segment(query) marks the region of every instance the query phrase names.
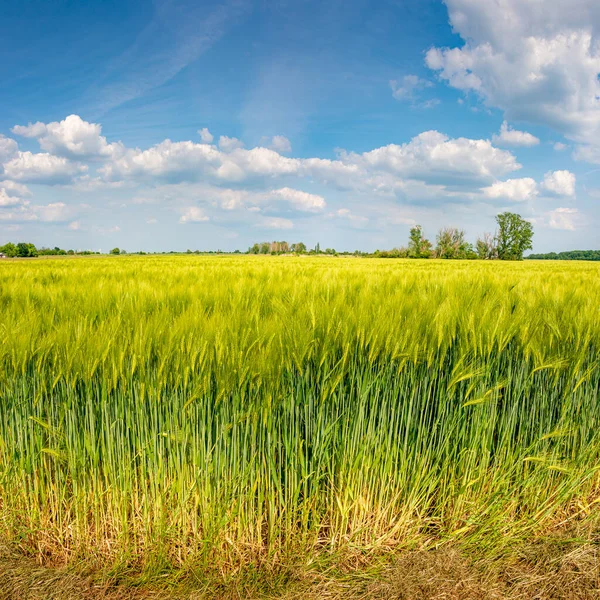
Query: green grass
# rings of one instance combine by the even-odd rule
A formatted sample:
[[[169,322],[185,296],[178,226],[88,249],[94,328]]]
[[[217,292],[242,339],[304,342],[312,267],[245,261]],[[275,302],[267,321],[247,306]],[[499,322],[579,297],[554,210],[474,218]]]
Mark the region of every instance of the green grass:
[[[512,545],[575,523],[596,511],[600,441],[600,268],[587,263],[508,263],[267,257],[191,257],[177,256],[58,259],[0,262],[0,539],[44,563],[85,564],[113,576],[134,572],[141,582],[163,575],[204,577],[214,571],[225,580],[242,569],[275,569],[283,565],[333,564],[342,569],[369,564],[407,548],[458,542],[478,551],[503,552]]]

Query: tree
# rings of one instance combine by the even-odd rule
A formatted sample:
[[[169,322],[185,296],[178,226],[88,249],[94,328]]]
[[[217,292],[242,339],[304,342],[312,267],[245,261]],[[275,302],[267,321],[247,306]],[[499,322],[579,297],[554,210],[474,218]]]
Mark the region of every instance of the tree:
[[[531,223],[523,219],[520,215],[509,212],[505,212],[496,216],[496,220],[498,225],[499,230],[497,234],[497,245],[498,257],[502,260],[522,260],[524,251],[532,249],[533,227]]]
[[[294,251],[298,254],[304,254],[308,251],[306,246],[303,242],[299,242],[294,245]]]
[[[469,257],[473,253],[472,246],[465,239],[465,234],[464,230],[459,229],[452,227],[447,227],[439,230],[436,239],[436,246],[435,253],[437,258],[454,259],[464,259]]]
[[[17,244],[16,249],[16,257],[33,257],[37,256],[37,250],[34,244],[21,242]]]
[[[408,251],[409,258],[430,258],[432,251],[431,242],[423,236],[421,225],[416,225],[410,229]]]
[[[477,239],[476,246],[476,250],[478,258],[483,259],[497,259],[498,255],[496,239],[492,234],[488,233],[484,233],[483,237]]]
[[[110,252],[110,254],[115,255],[117,255],[121,254],[121,250],[117,247],[115,248],[113,248]]]
[[[17,256],[17,249],[16,245],[10,242],[8,242],[8,243],[1,247],[0,248],[0,253],[1,253],[10,258],[13,258]]]

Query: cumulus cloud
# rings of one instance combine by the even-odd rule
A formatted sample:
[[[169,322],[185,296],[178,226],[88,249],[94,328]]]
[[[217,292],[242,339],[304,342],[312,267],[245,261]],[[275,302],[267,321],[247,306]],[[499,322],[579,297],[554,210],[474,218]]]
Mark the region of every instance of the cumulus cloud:
[[[17,154],[18,146],[15,140],[6,137],[0,134],[0,173],[2,163],[10,159]]]
[[[203,128],[198,131],[198,132],[200,136],[201,142],[205,144],[209,144],[213,142],[214,138],[214,137],[207,128]]]
[[[268,147],[273,150],[280,153],[287,153],[291,152],[292,148],[290,140],[286,137],[281,135],[273,136],[268,144]]]
[[[11,208],[22,204],[23,200],[18,196],[10,195],[4,187],[0,187],[0,209],[7,208]]]
[[[552,172],[547,172],[544,177],[542,187],[545,191],[558,196],[574,196],[575,192],[576,176],[571,172],[567,170],[559,170]]]
[[[62,202],[57,202],[44,205],[31,205],[31,209],[40,220],[47,222],[66,222],[73,216],[74,208]]]
[[[578,209],[572,208],[559,207],[549,213],[548,227],[555,229],[573,231],[576,229],[576,222],[578,215]]]
[[[0,210],[0,221],[21,223],[34,221],[39,222],[56,223],[65,222],[72,218],[75,211],[73,207],[61,202],[51,203],[44,205],[31,204],[28,200],[6,205],[11,210]],[[2,199],[2,194],[0,189],[0,200]],[[0,201],[0,209],[3,206]]]
[[[422,181],[428,184],[461,185],[472,183],[490,183],[522,167],[511,152],[494,147],[489,140],[453,139],[437,131],[428,131],[417,136],[407,143],[400,145],[393,144],[360,154],[340,151],[336,160],[315,157],[298,159],[286,157],[271,149],[260,147],[250,149],[238,148],[225,152],[214,146],[166,140],[146,150],[126,150],[122,156],[97,170],[107,182],[134,179],[148,180],[157,179],[174,182],[211,181],[215,183],[238,183],[246,181],[262,181],[265,185],[272,179],[290,177],[305,178],[342,189],[364,189],[382,185],[392,188],[404,179]]]
[[[4,189],[7,195],[12,196],[22,197],[31,195],[29,188],[25,185],[9,180],[0,181],[0,189]]]
[[[438,131],[426,131],[401,144],[392,144],[361,153],[337,150],[335,158],[294,158],[281,154],[290,149],[289,140],[280,135],[265,140],[266,145],[247,149],[235,138],[221,137],[218,144],[207,143],[212,136],[207,128],[199,130],[200,142],[164,140],[146,149],[128,148],[118,143],[118,152],[106,153],[107,143],[98,126],[72,117],[50,124],[39,123],[15,128],[16,133],[40,140],[40,145],[53,150],[39,153],[21,152],[14,141],[3,137],[9,156],[3,166],[1,203],[5,206],[3,220],[30,220],[78,223],[78,214],[62,203],[48,204],[42,209],[23,199],[29,192],[23,183],[63,185],[78,192],[116,187],[136,189],[132,203],[168,204],[182,224],[207,222],[210,216],[220,222],[238,222],[243,217],[252,226],[279,229],[289,229],[298,213],[325,214],[325,195],[334,205],[326,215],[350,226],[363,227],[369,214],[336,205],[336,191],[362,198],[386,203],[386,211],[396,205],[451,206],[498,199],[513,202],[530,201],[538,195],[574,196],[575,176],[568,171],[549,172],[540,184],[528,177],[506,178],[521,168],[513,153],[494,144],[522,145],[531,143],[531,133],[511,129],[505,121],[494,140],[452,138]]]
[[[289,202],[298,210],[310,212],[319,212],[326,206],[325,199],[321,196],[286,187],[271,191],[271,197],[279,198]]]
[[[492,138],[492,142],[498,145],[503,146],[528,147],[538,145],[540,140],[535,136],[527,132],[514,129],[510,127],[506,121],[504,121],[501,126],[499,134],[494,134]]]
[[[63,157],[55,156],[48,153],[40,153],[34,154],[28,151],[24,152],[19,151],[16,156],[4,164],[4,173],[7,178],[20,182],[44,183],[49,184],[68,183],[76,175],[87,171],[87,166],[74,163]]]
[[[484,196],[491,199],[502,199],[514,202],[520,202],[533,199],[538,194],[536,181],[531,178],[519,178],[496,182],[489,186],[482,189]]]
[[[391,144],[360,155],[344,155],[346,160],[372,168],[391,172],[403,177],[431,182],[466,180],[474,181],[495,179],[513,171],[518,170],[521,166],[510,152],[495,148],[489,140],[476,140],[465,138],[452,139],[437,131],[433,130],[419,134],[408,143],[401,145]]]
[[[555,151],[562,151],[566,150],[568,146],[565,144],[561,142],[557,142],[555,143],[554,143],[553,147]]]
[[[20,136],[31,138],[37,138],[41,149],[49,153],[59,156],[90,159],[97,158],[107,159],[116,157],[122,153],[124,149],[121,143],[108,143],[105,137],[101,135],[101,125],[84,121],[80,116],[73,114],[58,122],[53,122],[46,124],[39,122],[25,126],[15,125],[11,131]]]
[[[220,149],[224,152],[231,152],[244,146],[243,142],[237,138],[233,137],[224,136],[220,136],[218,144]]]
[[[194,223],[205,222],[209,220],[209,217],[205,215],[204,211],[200,207],[192,206],[185,209],[179,220],[179,222],[183,224],[188,223]]]
[[[477,94],[489,106],[501,109],[509,120],[530,121],[548,126],[572,139],[582,142],[597,140],[600,132],[600,46],[598,35],[600,31],[600,4],[595,0],[547,0],[543,2],[536,0],[446,0],[451,25],[464,41],[464,46],[453,48],[432,48],[426,54],[426,64],[453,88]]]

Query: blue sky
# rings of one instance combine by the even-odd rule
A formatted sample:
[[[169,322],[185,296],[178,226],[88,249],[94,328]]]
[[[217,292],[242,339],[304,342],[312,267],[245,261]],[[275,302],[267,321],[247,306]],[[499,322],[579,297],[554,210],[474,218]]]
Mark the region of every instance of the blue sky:
[[[0,242],[26,240],[42,245],[106,250],[117,245],[130,250],[245,249],[255,241],[282,239],[344,250],[388,248],[405,244],[410,226],[419,222],[431,239],[443,225],[463,227],[471,241],[494,228],[494,215],[504,210],[518,212],[535,224],[535,251],[600,247],[600,6],[589,0],[492,0],[264,1],[232,0],[221,2],[43,1],[3,2],[0,35]]]

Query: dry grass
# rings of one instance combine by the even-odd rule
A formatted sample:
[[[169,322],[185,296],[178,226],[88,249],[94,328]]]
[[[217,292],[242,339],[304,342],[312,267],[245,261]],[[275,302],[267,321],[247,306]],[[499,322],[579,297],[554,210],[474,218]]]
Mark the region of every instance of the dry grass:
[[[97,575],[79,576],[73,570],[39,566],[33,562],[4,551],[0,560],[0,600],[276,600],[446,600],[592,600],[600,597],[600,552],[596,545],[590,543],[574,544],[551,539],[521,548],[504,559],[485,559],[471,560],[456,547],[444,547],[433,550],[405,551],[387,567],[358,570],[345,573],[333,572],[301,571],[262,576],[256,573],[245,580],[214,581],[210,582],[190,581],[170,586],[154,584],[140,587],[117,583],[109,578],[103,581]]]

